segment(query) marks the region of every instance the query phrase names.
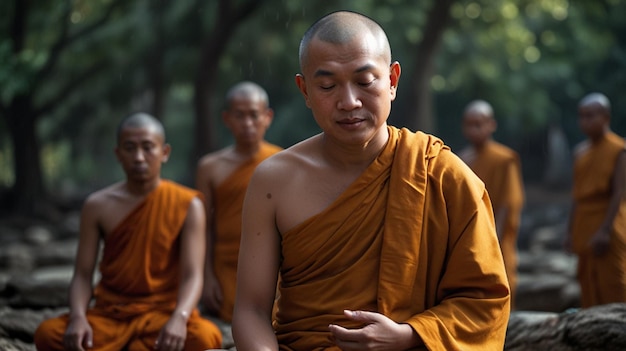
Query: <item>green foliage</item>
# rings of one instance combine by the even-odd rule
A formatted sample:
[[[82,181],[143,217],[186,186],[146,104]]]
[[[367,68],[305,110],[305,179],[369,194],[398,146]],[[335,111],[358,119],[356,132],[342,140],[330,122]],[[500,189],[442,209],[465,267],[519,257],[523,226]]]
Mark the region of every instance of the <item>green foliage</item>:
[[[9,31],[14,2],[0,3],[0,104],[5,105],[20,94],[34,94],[35,109],[54,98],[69,84],[76,82],[78,89],[63,97],[54,108],[41,116],[38,124],[46,183],[52,188],[68,181],[90,190],[122,177],[113,155],[115,126],[122,117],[133,111],[151,109],[157,84],[164,91],[163,118],[173,150],[173,156],[164,169],[164,176],[189,183],[194,173],[187,162],[193,146],[193,84],[200,57],[199,48],[216,21],[218,1],[184,0],[138,0],[123,2],[113,10],[105,23],[90,35],[77,38],[59,58],[58,65],[45,82],[37,81],[37,73],[48,61],[61,32],[67,4],[71,5],[68,27],[69,34],[77,33],[99,20],[113,1],[109,0],[31,1],[24,50],[14,53]],[[626,122],[619,118],[626,110],[624,83],[626,77],[626,0],[589,1],[577,0],[457,0],[451,8],[452,23],[444,35],[443,45],[437,57],[437,70],[431,80],[439,135],[455,148],[465,143],[460,132],[460,115],[466,103],[475,98],[486,99],[494,105],[499,124],[496,137],[523,151],[528,140],[544,132],[549,125],[558,124],[565,130],[572,144],[582,139],[576,124],[576,102],[585,93],[594,90],[605,92],[614,104],[614,130],[626,135]],[[359,11],[377,20],[386,30],[396,59],[402,63],[404,71],[393,115],[402,114],[411,100],[410,88],[404,79],[410,75],[427,18],[426,13],[435,1],[391,0],[343,0],[331,2],[269,0],[236,30],[219,64],[214,116],[218,116],[224,91],[238,80],[255,80],[268,90],[276,116],[267,136],[270,141],[286,147],[319,132],[294,83],[294,75],[299,71],[297,56],[300,37],[313,21],[328,12],[343,9]],[[0,185],[13,181],[5,165],[11,161],[4,118],[0,122]],[[219,147],[232,141],[220,120],[216,122]],[[87,80],[79,80],[84,72],[92,72]]]

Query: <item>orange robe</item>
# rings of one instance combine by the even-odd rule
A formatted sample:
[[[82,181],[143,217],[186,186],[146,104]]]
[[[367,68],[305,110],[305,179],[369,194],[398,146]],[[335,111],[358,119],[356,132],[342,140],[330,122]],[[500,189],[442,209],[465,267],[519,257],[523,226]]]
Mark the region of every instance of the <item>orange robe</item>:
[[[95,305],[87,310],[87,318],[93,330],[93,350],[103,351],[107,350],[118,351],[126,348],[134,350],[154,350],[154,345],[161,329],[169,319],[175,308],[177,296],[180,271],[179,258],[179,238],[191,200],[200,193],[166,180],[162,180],[159,187],[149,194],[104,240],[104,248],[100,265],[101,279],[94,291]],[[221,334],[217,326],[199,315],[198,310],[194,309],[189,317],[185,350],[201,350],[221,347]],[[63,350],[63,337],[68,321],[68,314],[44,321],[35,332],[35,343],[38,350]]]
[[[574,204],[571,226],[571,239],[572,249],[578,256],[578,278],[581,288],[581,305],[585,307],[615,302],[626,302],[626,202],[622,201],[612,226],[609,252],[600,257],[594,256],[588,244],[590,239],[602,223],[606,216],[612,194],[612,182],[616,163],[620,153],[624,152],[625,140],[612,132],[608,132],[600,141],[594,144],[588,144],[588,148],[580,149],[575,153],[573,194]]]
[[[502,219],[500,238],[500,243],[511,291],[511,300],[514,304],[517,281],[517,240],[521,214],[524,202],[524,188],[519,157],[515,151],[502,144],[492,140],[487,142],[483,147],[468,164],[471,168],[485,184],[495,213],[500,209],[507,208],[506,217]]]
[[[326,209],[282,235],[282,254],[280,294],[274,327],[281,350],[339,350],[333,343],[327,326],[332,323],[348,327],[360,326],[342,316],[344,309],[377,311],[397,322],[409,323],[423,340],[428,350],[502,350],[510,311],[509,290],[504,266],[496,235],[490,201],[482,183],[469,168],[435,137],[389,126],[390,138],[384,150],[360,177]]]
[[[236,289],[237,266],[241,233],[242,209],[244,199],[250,179],[258,164],[270,156],[282,150],[280,147],[264,142],[257,154],[240,166],[224,181],[214,190],[214,231],[215,235],[213,261],[214,272],[222,290],[223,298],[219,314],[220,319],[230,322],[232,318]]]

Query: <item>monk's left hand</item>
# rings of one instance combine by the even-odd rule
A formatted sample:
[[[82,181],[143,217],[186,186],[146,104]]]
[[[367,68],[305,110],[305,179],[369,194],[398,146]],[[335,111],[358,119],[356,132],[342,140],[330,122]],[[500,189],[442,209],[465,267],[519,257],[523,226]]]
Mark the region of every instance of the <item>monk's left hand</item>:
[[[186,338],[187,330],[187,321],[184,317],[177,314],[172,315],[172,316],[161,330],[155,344],[155,349],[161,351],[179,351],[183,350]]]
[[[345,310],[344,315],[352,320],[367,324],[363,327],[358,329],[347,329],[338,325],[330,324],[329,329],[337,346],[345,351],[356,350],[384,350],[388,351],[397,350],[405,350],[418,345],[421,343],[418,334],[407,324],[398,324],[387,317],[379,313],[364,311],[351,311]]]
[[[596,257],[602,256],[608,252],[610,245],[610,231],[606,229],[600,229],[591,238],[589,243]]]

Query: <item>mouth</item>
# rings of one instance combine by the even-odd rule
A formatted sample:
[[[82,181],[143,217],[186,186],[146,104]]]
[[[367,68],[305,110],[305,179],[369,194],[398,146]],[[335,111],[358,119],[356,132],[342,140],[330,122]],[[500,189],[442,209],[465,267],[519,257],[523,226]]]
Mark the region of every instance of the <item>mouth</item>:
[[[356,130],[360,128],[365,122],[365,119],[361,118],[347,118],[337,121],[338,125],[344,129],[349,130]]]
[[[338,124],[347,125],[351,125],[358,124],[364,121],[366,119],[360,118],[344,118],[346,119],[342,119],[337,122]]]
[[[141,174],[146,173],[148,171],[148,167],[142,166],[136,166],[132,168],[132,170],[134,173]]]

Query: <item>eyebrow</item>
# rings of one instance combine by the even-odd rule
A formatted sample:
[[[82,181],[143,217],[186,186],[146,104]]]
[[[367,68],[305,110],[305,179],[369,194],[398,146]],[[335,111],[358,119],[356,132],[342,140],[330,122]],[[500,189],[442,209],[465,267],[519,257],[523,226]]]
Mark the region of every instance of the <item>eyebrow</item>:
[[[314,73],[314,77],[327,76],[332,76],[335,74],[332,72],[327,70],[319,69]],[[354,73],[359,73],[370,70],[374,68],[374,65],[370,64],[366,64],[354,70]]]

